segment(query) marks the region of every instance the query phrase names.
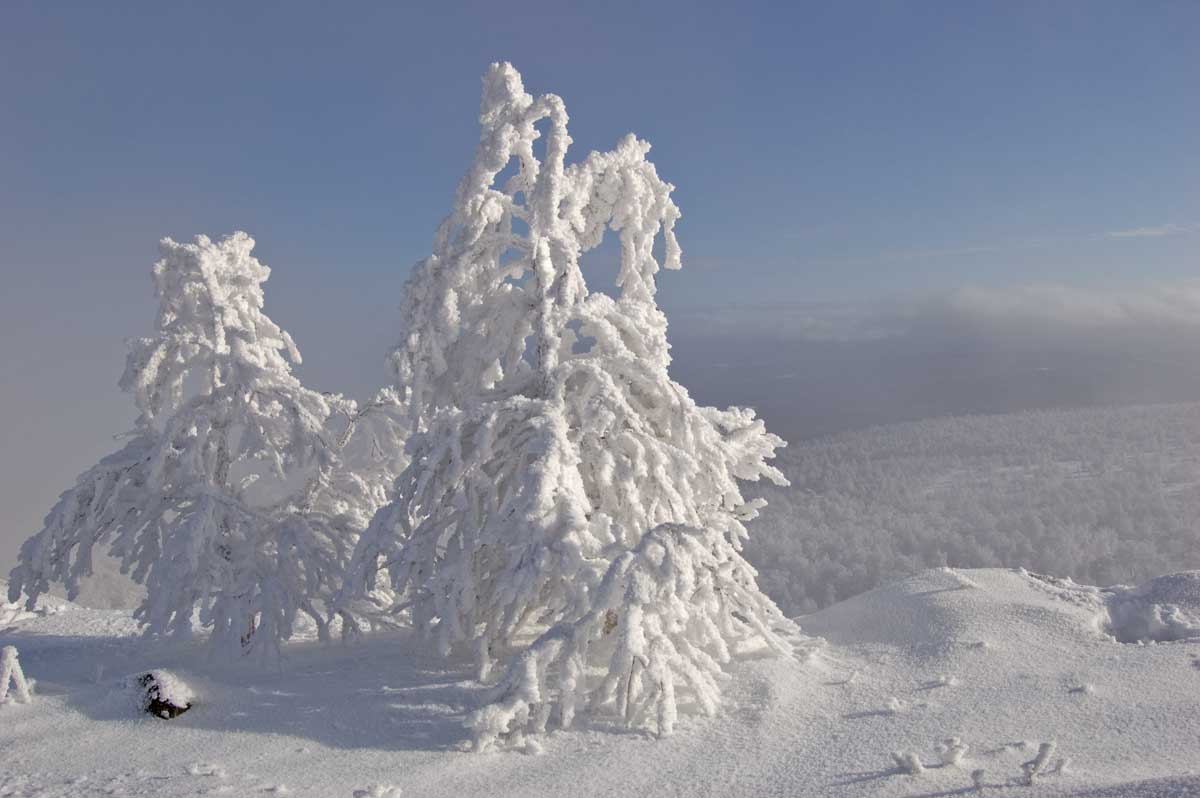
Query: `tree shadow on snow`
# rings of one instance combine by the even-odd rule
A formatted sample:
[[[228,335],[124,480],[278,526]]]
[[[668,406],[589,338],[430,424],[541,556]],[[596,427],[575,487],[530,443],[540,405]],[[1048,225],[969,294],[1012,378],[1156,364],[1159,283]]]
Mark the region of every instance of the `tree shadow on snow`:
[[[907,796],[907,798],[949,798],[955,796],[981,793],[973,785],[964,787],[938,791],[917,793]]]
[[[886,709],[878,709],[874,710],[864,710],[841,715],[843,719],[850,720],[856,720],[879,717],[893,717],[897,715],[897,711]]]
[[[894,768],[877,771],[867,771],[841,774],[839,779],[830,783],[827,787],[844,787],[887,778],[899,775],[903,772]]]
[[[1175,776],[1130,782],[1104,787],[1087,788],[1069,794],[1075,798],[1184,798],[1200,795],[1200,776]]]
[[[27,675],[38,680],[38,691],[44,695],[63,694],[68,706],[97,721],[160,723],[164,734],[177,727],[228,732],[293,736],[334,748],[446,751],[464,749],[470,737],[463,721],[487,689],[473,679],[473,667],[410,653],[413,648],[400,636],[378,636],[350,645],[307,643],[289,645],[279,663],[264,665],[247,662],[222,664],[211,661],[200,643],[171,643],[124,637],[84,637],[6,634],[1,643],[17,645]],[[157,719],[137,710],[129,691],[120,685],[124,676],[154,668],[166,668],[178,674],[196,693],[197,699],[189,711],[172,720]]]

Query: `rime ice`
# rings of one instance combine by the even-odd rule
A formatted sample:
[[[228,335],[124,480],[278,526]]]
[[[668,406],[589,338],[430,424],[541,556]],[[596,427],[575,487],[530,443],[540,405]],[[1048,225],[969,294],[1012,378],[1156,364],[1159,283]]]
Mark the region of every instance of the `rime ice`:
[[[397,593],[406,595],[414,625],[445,655],[457,644],[471,647],[485,679],[499,660],[504,668],[493,703],[470,719],[480,747],[572,722],[576,711],[611,712],[624,724],[672,731],[682,691],[704,713],[716,708],[720,670],[740,645],[788,651],[782,635],[794,629],[754,584],[754,572],[739,552],[760,503],[742,498],[739,480],[784,479],[767,461],[781,444],[749,410],[701,408],[668,376],[667,320],[655,303],[656,273],[682,265],[673,227],[680,214],[647,155],[650,145],[629,134],[613,149],[567,166],[567,112],[559,96],[527,94],[514,67],[495,63],[484,77],[480,143],[428,259],[418,264],[405,289],[405,333],[392,358],[414,434],[408,445],[413,464],[397,479],[395,495],[361,539],[351,567],[347,599],[373,586],[382,559]],[[578,260],[610,231],[619,236],[621,257],[616,298],[588,289]],[[544,156],[534,154],[540,123],[546,128]],[[517,171],[503,184],[497,178],[511,162]]]
[[[127,445],[83,474],[47,515],[43,530],[24,544],[8,590],[13,601],[25,592],[30,609],[52,581],[64,581],[73,597],[81,579],[90,574],[93,548],[106,545],[148,590],[135,616],[152,632],[187,638],[191,634],[193,611],[211,632],[210,645],[230,655],[251,652],[271,653],[291,635],[298,613],[304,613],[326,636],[326,616],[321,604],[336,588],[358,533],[383,498],[382,486],[392,474],[386,465],[355,463],[343,456],[361,413],[352,401],[306,389],[291,371],[301,357],[291,337],[264,314],[262,285],[271,271],[250,254],[255,242],[243,232],[215,242],[202,235],[186,245],[165,238],[153,273],[159,304],[154,336],[133,340],[120,386],[132,395],[140,414]],[[375,404],[387,405],[386,393]]]

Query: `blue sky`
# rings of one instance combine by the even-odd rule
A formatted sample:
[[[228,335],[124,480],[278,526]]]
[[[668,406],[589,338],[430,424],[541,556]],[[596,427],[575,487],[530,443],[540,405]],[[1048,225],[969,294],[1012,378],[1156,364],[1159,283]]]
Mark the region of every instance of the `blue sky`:
[[[318,386],[360,393],[383,379],[382,355],[395,336],[399,291],[412,263],[423,256],[475,146],[479,78],[491,60],[512,60],[531,91],[559,93],[571,111],[575,158],[611,145],[630,129],[651,142],[660,174],[676,184],[686,268],[661,280],[663,305],[681,313],[729,303],[878,303],[970,286],[1004,287],[1034,282],[1116,290],[1197,275],[1200,217],[1200,3],[1001,2],[521,4],[61,3],[8,1],[0,9],[0,350],[5,421],[0,448],[21,453],[0,476],[40,480],[17,488],[40,503],[105,450],[132,413],[114,386],[123,362],[123,337],[145,333],[154,311],[149,271],[159,237],[249,230],[272,271],[267,310],[292,332],[306,355],[305,377]]]
[[[1200,216],[1200,47],[1200,5],[1193,3],[956,3],[698,4],[427,4],[426,10],[387,5],[317,4],[6,4],[0,42],[5,260],[49,260],[69,274],[92,256],[138,273],[158,236],[249,229],[272,264],[317,285],[334,273],[358,281],[402,271],[423,253],[473,147],[479,76],[490,60],[511,59],[534,91],[554,91],[568,100],[577,155],[612,144],[627,129],[651,140],[660,172],[678,185],[682,239],[697,271],[664,288],[667,302],[705,303],[735,295],[751,300],[860,298],[864,293],[916,290],[950,280],[1102,279],[1190,272]],[[1137,229],[1175,232],[1116,239],[1105,234]]]

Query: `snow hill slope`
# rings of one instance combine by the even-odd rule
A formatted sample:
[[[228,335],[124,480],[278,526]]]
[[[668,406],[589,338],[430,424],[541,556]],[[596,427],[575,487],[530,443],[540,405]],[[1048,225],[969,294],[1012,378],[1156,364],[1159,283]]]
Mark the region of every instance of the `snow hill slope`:
[[[0,630],[0,645],[17,645],[26,674],[38,681],[34,703],[0,705],[0,796],[127,796],[244,795],[457,797],[462,796],[608,796],[615,795],[944,796],[973,794],[978,780],[985,794],[1056,796],[1198,796],[1200,784],[1200,571],[1164,578],[1135,589],[1107,591],[1016,571],[940,569],[919,574],[800,619],[806,633],[817,636],[795,660],[744,661],[734,669],[720,716],[683,722],[674,736],[660,740],[593,727],[550,735],[534,753],[463,754],[462,719],[481,693],[468,671],[414,655],[403,637],[376,638],[356,647],[292,644],[281,670],[207,665],[194,645],[149,644],[135,637],[127,613],[73,608],[19,618]],[[170,722],[136,714],[117,686],[124,675],[150,667],[171,668],[200,696],[193,710]],[[1119,608],[1121,634],[1183,638],[1155,644],[1123,644],[1107,633],[1110,607]],[[1055,743],[1029,787],[1023,764],[1036,761],[1043,743]]]

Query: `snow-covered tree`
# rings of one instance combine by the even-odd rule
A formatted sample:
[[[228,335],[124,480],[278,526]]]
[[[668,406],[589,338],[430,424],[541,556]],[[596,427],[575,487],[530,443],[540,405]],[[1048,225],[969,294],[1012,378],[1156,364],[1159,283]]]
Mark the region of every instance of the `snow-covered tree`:
[[[91,569],[93,548],[106,545],[148,592],[135,614],[149,632],[188,637],[196,610],[202,625],[211,629],[211,644],[227,652],[272,652],[292,633],[298,612],[310,616],[322,638],[327,637],[326,601],[340,582],[357,537],[383,499],[380,486],[396,473],[391,459],[360,456],[358,473],[347,466],[341,455],[361,427],[371,423],[387,448],[397,446],[388,392],[382,392],[369,407],[369,421],[351,400],[306,389],[291,371],[301,358],[290,336],[264,314],[262,285],[270,270],[251,255],[253,240],[242,232],[215,243],[202,235],[188,245],[165,239],[153,273],[159,302],[154,336],[133,341],[120,387],[133,395],[139,414],[127,445],[81,475],[47,515],[43,530],[25,542],[9,585],[12,601],[25,592],[31,605],[52,581],[64,581],[72,598]]]
[[[767,461],[783,440],[766,432],[751,410],[700,408],[670,376],[666,318],[655,303],[656,272],[681,265],[673,227],[680,214],[646,154],[650,146],[629,134],[615,149],[567,166],[567,113],[557,95],[529,96],[513,66],[496,63],[485,75],[481,115],[482,135],[474,162],[459,186],[452,213],[439,228],[432,255],[417,266],[405,289],[405,334],[393,357],[414,435],[409,442],[410,465],[397,479],[393,501],[378,513],[356,549],[344,598],[365,592],[383,566],[415,627],[446,653],[459,644],[473,648],[485,679],[497,659],[510,661],[494,704],[471,719],[482,747],[543,729],[551,718],[566,727],[579,704],[669,733],[681,691],[705,711],[714,707],[720,668],[740,646],[788,650],[784,634],[793,628],[755,587],[753,570],[738,553],[760,503],[743,499],[738,480],[784,479]],[[620,235],[618,297],[588,290],[579,260],[611,230]],[[535,154],[539,123],[547,127],[544,155]],[[514,160],[513,175],[501,184],[498,178]]]

